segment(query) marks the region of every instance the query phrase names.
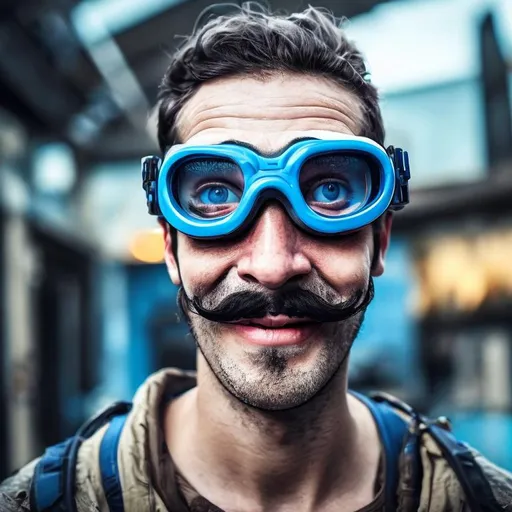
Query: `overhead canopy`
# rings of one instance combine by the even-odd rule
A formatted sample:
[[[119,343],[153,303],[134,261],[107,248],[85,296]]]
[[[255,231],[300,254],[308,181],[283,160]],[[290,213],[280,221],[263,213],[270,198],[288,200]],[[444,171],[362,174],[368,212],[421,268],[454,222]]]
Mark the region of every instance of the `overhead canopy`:
[[[148,112],[154,104],[158,85],[168,62],[168,54],[180,40],[176,36],[189,34],[200,12],[211,4],[212,0],[94,0],[78,2],[74,0],[2,0],[0,8],[0,95],[2,106],[15,115],[31,133],[48,139],[61,138],[72,143],[86,159],[94,160],[136,158],[154,149],[154,135],[146,128]],[[338,16],[352,17],[373,8],[380,0],[326,0],[310,2],[332,10]],[[271,2],[272,8],[291,12],[298,8],[295,0],[276,0]]]

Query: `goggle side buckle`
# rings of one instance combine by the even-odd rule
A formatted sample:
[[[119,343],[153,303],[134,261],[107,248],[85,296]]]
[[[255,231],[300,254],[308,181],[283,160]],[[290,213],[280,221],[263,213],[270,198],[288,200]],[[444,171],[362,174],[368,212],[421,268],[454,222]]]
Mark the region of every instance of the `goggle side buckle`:
[[[158,156],[147,156],[141,159],[142,187],[145,191],[148,211],[149,215],[161,216],[162,214],[158,202],[157,186],[159,173],[162,161]]]
[[[409,202],[409,188],[408,183],[411,177],[408,153],[400,148],[394,148],[393,146],[389,146],[386,151],[392,160],[395,172],[395,191],[390,205],[393,210],[402,210]]]

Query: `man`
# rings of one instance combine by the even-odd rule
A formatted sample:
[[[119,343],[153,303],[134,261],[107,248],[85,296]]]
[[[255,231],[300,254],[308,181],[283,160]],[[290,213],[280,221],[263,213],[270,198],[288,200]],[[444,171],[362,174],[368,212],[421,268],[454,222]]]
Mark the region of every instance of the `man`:
[[[150,213],[159,215],[165,238],[165,260],[172,283],[180,287],[180,303],[198,346],[197,376],[170,369],[150,377],[136,395],[133,407],[121,405],[87,425],[74,440],[53,449],[3,483],[3,510],[74,510],[290,512],[415,511],[512,510],[512,477],[466,447],[459,444],[443,429],[396,401],[390,406],[347,391],[348,354],[373,295],[373,278],[382,275],[391,232],[391,211],[407,204],[408,161],[405,153],[395,148],[384,149],[384,131],[375,87],[369,82],[361,55],[330,16],[314,8],[286,17],[275,16],[246,6],[214,19],[198,29],[174,56],[160,88],[159,139],[164,159],[148,158],[143,161],[143,179]]]

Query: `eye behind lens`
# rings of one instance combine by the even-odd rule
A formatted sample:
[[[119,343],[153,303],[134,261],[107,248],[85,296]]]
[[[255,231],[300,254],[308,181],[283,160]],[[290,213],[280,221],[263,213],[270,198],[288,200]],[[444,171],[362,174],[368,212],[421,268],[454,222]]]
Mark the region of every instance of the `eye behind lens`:
[[[245,182],[243,172],[237,163],[229,159],[206,155],[186,159],[178,164],[173,172],[171,188],[174,198],[184,212],[197,218],[213,219],[223,217],[233,212],[237,207],[244,190]]]
[[[355,213],[367,205],[372,198],[372,193],[379,181],[379,175],[375,168],[377,163],[370,158],[357,153],[343,151],[336,151],[317,155],[306,160],[301,167],[299,174],[299,183],[301,192],[306,203],[316,213],[331,217],[344,216]]]

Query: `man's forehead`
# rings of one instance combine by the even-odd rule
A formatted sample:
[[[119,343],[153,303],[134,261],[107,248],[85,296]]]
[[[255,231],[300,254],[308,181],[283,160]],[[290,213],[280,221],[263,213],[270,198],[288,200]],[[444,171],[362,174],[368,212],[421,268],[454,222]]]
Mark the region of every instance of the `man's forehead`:
[[[216,145],[233,144],[245,147],[262,156],[268,157],[272,157],[280,155],[290,147],[299,141],[319,139],[322,140],[336,140],[351,134],[338,132],[319,130],[311,130],[302,132],[283,133],[278,137],[273,137],[270,141],[268,137],[210,137],[206,138],[200,137],[194,137],[183,144],[192,146],[203,145]]]
[[[329,80],[324,80],[318,77],[290,75],[285,74],[262,80],[250,78],[227,78],[203,84],[181,109],[176,120],[177,133],[180,141],[201,144],[217,144],[230,139],[247,142],[258,148],[261,152],[276,152],[294,138],[305,136],[311,131],[328,131],[353,135],[361,132],[364,124],[364,109],[360,99],[355,93]]]

